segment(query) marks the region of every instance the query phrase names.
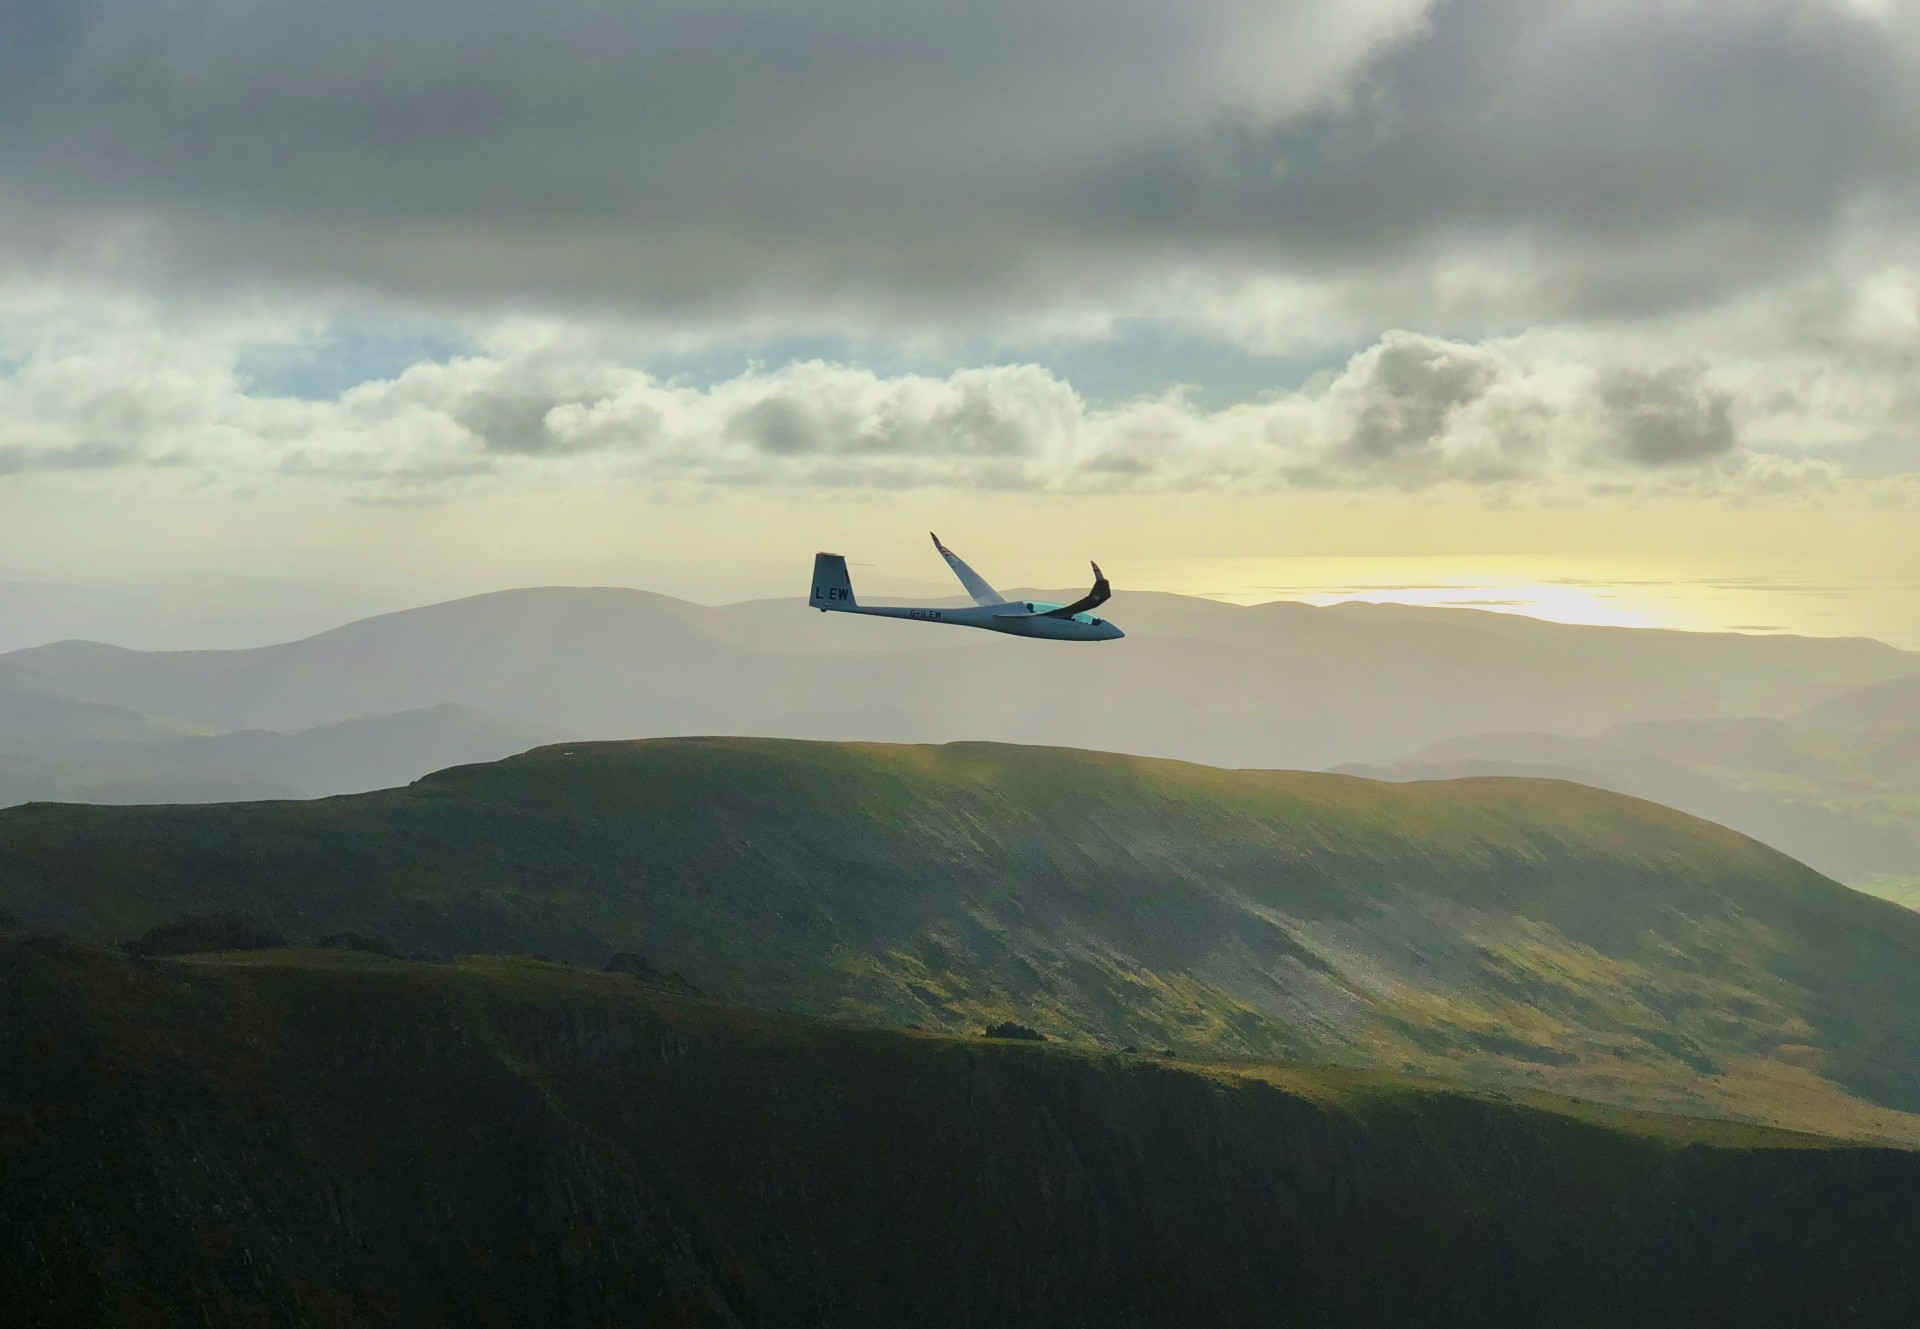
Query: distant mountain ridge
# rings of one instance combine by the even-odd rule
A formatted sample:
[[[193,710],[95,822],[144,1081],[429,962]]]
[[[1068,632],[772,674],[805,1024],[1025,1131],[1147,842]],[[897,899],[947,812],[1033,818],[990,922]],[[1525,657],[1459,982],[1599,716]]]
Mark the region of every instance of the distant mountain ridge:
[[[1648,1106],[1913,1138],[1920,1083],[1920,916],[1857,895],[1747,838],[1647,803],[1556,782],[1493,780],[1403,786],[1313,773],[1230,771],[1102,754],[981,744],[926,748],[716,739],[558,745],[494,764],[453,768],[400,790],[313,802],[165,808],[34,806],[0,812],[0,905],[29,922],[114,942],[187,911],[241,910],[290,937],[345,930],[388,935],[405,950],[537,952],[598,965],[615,951],[637,952],[709,992],[754,1005],[959,1030],[1010,1018],[1059,1037],[1222,1055],[1303,1058],[1416,1068],[1483,1083],[1533,1085]]]
[[[1524,732],[1474,734],[1439,741],[1387,763],[1346,763],[1335,769],[1374,778],[1421,780],[1497,775],[1570,779],[1654,800],[1753,835],[1833,876],[1892,898],[1912,899],[1920,882],[1920,726],[1897,728],[1898,715],[1878,699],[1897,694],[1903,679],[1857,691],[1789,719],[1758,717],[1641,722],[1614,726],[1591,736]]]
[[[0,580],[0,654],[64,639],[102,640],[148,649],[257,646],[312,633],[342,622],[417,601],[417,597],[393,586],[357,587],[248,576],[156,575],[105,580],[59,581]]]
[[[1118,593],[1110,609],[1131,635],[1123,642],[1076,648],[808,613],[799,601],[759,601],[715,608],[620,588],[541,588],[501,592],[369,618],[300,641],[241,651],[138,652],[87,642],[60,643],[0,656],[0,675],[39,692],[209,734],[238,730],[293,732],[450,705],[491,718],[483,724],[604,738],[710,734],[915,742],[973,739],[1049,743],[1249,767],[1311,767],[1388,758],[1429,742],[1490,730],[1588,731],[1605,724],[1692,716],[1789,715],[1846,690],[1913,672],[1920,659],[1877,642],[1571,627],[1472,611],[1410,611],[1391,606],[1235,605],[1153,593]],[[16,748],[0,722],[0,752],[58,761],[57,754]],[[297,787],[319,791],[318,776],[304,776]]]
[[[1868,684],[1828,699],[1808,709],[1799,719],[1808,726],[1901,729],[1920,728],[1920,671],[1895,678]]]
[[[47,800],[116,803],[210,802],[265,798],[302,798],[401,785],[435,768],[504,756],[573,735],[560,727],[513,720],[448,703],[333,723],[298,731],[232,730],[144,714],[134,709],[59,695],[57,677],[0,662],[0,806]]]

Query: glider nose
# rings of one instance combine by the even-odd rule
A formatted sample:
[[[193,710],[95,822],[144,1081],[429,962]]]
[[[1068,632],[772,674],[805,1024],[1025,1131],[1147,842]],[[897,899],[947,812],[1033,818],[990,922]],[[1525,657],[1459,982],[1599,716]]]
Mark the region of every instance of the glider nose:
[[[1126,634],[1119,628],[1110,622],[1104,625],[1106,630],[1104,638],[1109,640],[1124,638]]]

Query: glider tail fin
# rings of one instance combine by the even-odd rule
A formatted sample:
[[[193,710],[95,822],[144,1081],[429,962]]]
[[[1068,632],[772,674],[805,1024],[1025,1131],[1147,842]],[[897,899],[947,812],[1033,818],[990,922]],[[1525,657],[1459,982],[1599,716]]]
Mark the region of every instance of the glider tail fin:
[[[822,611],[835,610],[856,610],[858,606],[851,586],[845,558],[841,555],[822,552],[816,554],[809,605]]]

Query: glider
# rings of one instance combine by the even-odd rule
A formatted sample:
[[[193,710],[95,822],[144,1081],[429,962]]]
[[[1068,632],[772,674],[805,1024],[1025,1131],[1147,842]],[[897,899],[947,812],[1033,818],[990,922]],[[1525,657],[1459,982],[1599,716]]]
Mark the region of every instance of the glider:
[[[810,603],[815,609],[974,627],[1020,636],[1068,641],[1098,641],[1118,639],[1126,635],[1116,626],[1089,613],[1110,598],[1110,585],[1096,563],[1092,565],[1095,581],[1088,595],[1066,605],[1007,600],[934,536],[932,542],[975,602],[974,608],[957,609],[925,607],[863,606],[854,597],[844,556],[825,552],[816,554]]]

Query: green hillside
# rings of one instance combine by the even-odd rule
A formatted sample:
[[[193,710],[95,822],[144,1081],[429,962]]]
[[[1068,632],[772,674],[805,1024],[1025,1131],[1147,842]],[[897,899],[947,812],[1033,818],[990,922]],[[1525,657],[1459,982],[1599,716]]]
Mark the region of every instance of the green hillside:
[[[1298,772],[1237,772],[1072,751],[971,744],[921,748],[742,740],[669,740],[551,747],[491,765],[453,768],[401,790],[303,803],[119,808],[37,805],[0,812],[0,903],[31,923],[114,942],[189,910],[243,910],[290,937],[346,930],[387,935],[407,951],[536,953],[596,965],[631,950],[717,994],[750,1005],[959,1031],[1010,1018],[1077,1042],[1169,1048],[1184,1055],[1298,1058],[1393,1068],[1858,1134],[1920,1139],[1909,1113],[1920,1108],[1920,917],[1847,891],[1754,841],[1657,806],[1562,782],[1494,780],[1402,785]]]
[[[1742,1128],[1534,1101],[1496,1101],[1368,1073],[1176,1066],[1154,1058],[823,1024],[648,993],[630,979],[517,960],[428,965],[296,950],[142,963],[66,943],[0,941],[0,1269],[10,1324],[721,1326],[1507,1325],[1888,1324],[1911,1322],[1920,1302],[1911,1251],[1920,1234],[1920,1155]]]

